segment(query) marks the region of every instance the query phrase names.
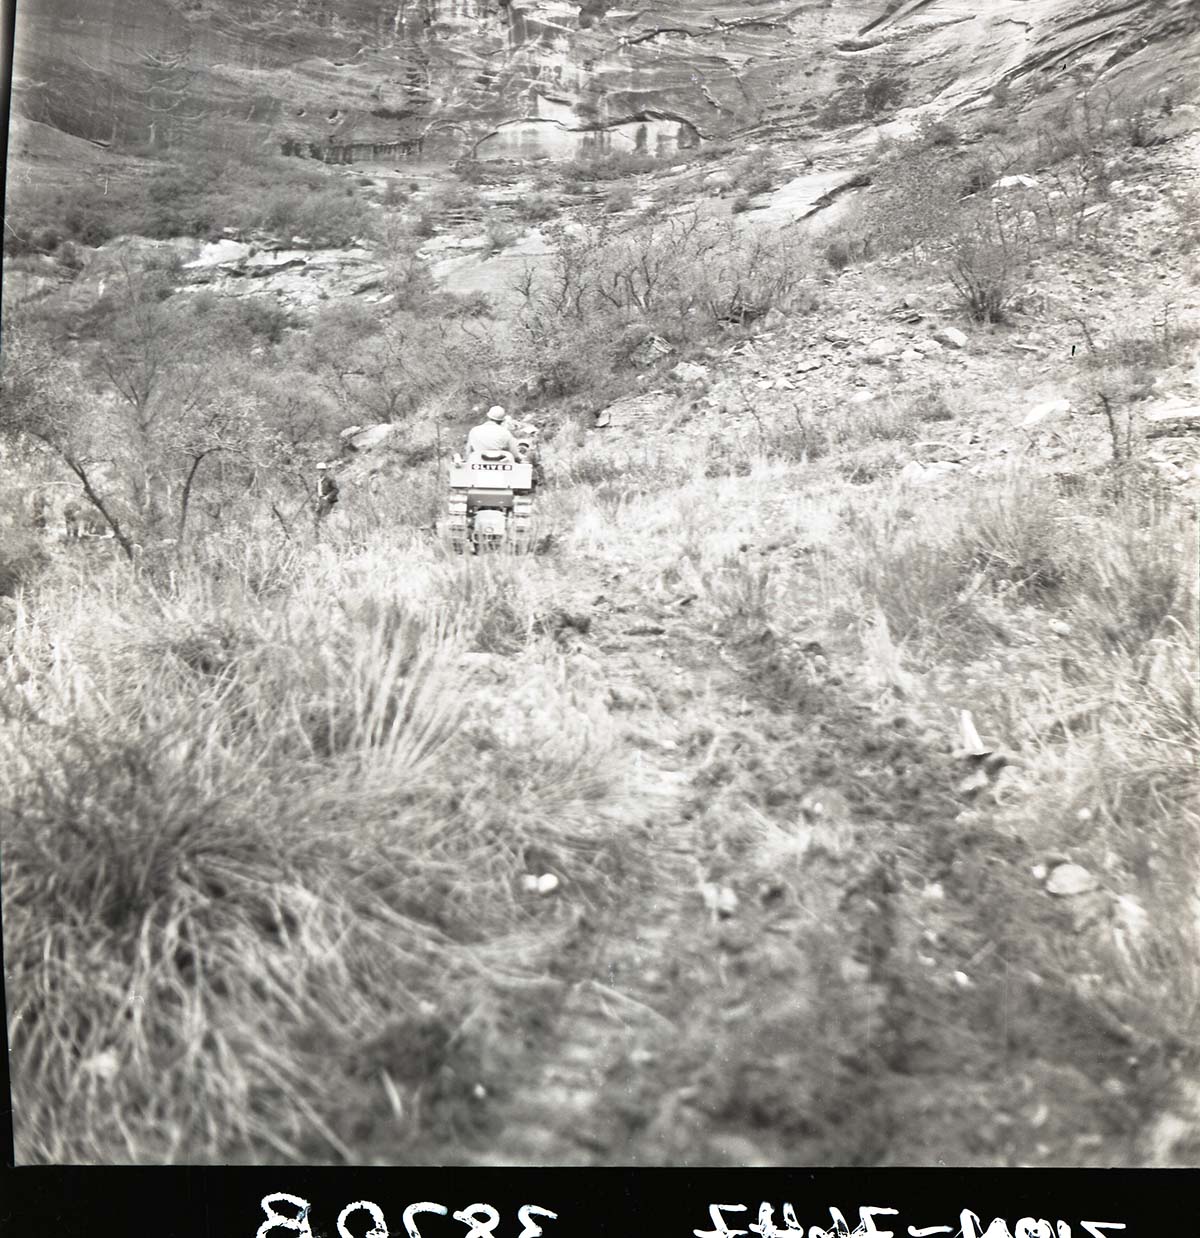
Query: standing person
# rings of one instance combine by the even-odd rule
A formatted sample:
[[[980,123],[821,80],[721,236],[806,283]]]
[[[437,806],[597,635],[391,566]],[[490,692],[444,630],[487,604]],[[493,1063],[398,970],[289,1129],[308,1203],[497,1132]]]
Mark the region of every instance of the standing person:
[[[489,408],[484,422],[471,429],[467,437],[466,452],[468,457],[484,452],[506,451],[516,459],[518,451],[518,441],[504,424],[507,415],[504,407],[496,405]]]
[[[544,481],[544,474],[534,438],[531,434],[528,438],[521,439],[518,443],[517,462],[530,464],[532,471],[532,489],[536,490]]]
[[[35,491],[31,505],[31,517],[34,528],[42,532],[47,532],[50,520],[50,501],[44,490]]]
[[[315,510],[316,517],[319,521],[330,513],[339,500],[339,488],[332,474],[328,463],[322,462],[316,465],[318,475],[317,480]]]

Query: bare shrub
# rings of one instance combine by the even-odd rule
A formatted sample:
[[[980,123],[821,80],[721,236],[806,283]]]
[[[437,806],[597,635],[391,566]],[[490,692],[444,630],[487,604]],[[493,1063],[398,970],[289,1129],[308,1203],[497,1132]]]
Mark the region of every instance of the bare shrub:
[[[740,162],[735,172],[736,180],[740,190],[746,194],[753,196],[770,192],[776,185],[779,175],[779,165],[777,156],[771,150],[764,148],[750,153]]]
[[[618,213],[630,210],[633,205],[633,193],[627,186],[622,186],[609,191],[605,198],[605,211],[610,214]]]
[[[65,464],[130,560],[136,544],[160,538],[168,529],[182,542],[197,498],[204,492],[246,485],[271,451],[244,391],[249,358],[238,354],[230,341],[228,321],[219,316],[205,317],[160,295],[166,285],[152,273],[142,274],[123,264],[113,281],[105,338],[90,357],[90,376],[103,394],[99,400],[61,360],[52,344],[30,324],[7,318],[5,325],[4,403],[0,429],[41,442]]]
[[[704,339],[726,323],[744,323],[764,316],[771,308],[808,307],[807,253],[799,242],[783,235],[743,237],[719,222],[703,222],[695,215],[657,220],[627,229],[568,240],[542,272],[530,268],[517,283],[524,305],[519,325],[545,388],[568,394],[583,379],[622,365],[641,341],[654,333],[678,344]]]
[[[444,293],[413,300],[386,318],[358,305],[334,306],[320,313],[308,338],[296,344],[296,361],[313,376],[320,390],[339,406],[347,423],[392,422],[407,420],[429,401],[452,390],[476,391],[493,383],[507,371],[488,325],[465,311],[449,318],[440,312],[451,308]]]
[[[522,219],[532,223],[544,222],[555,217],[558,213],[558,207],[553,198],[546,194],[536,193],[523,197],[517,208]]]
[[[1167,301],[1162,303],[1149,324],[1130,324],[1119,330],[1107,341],[1098,341],[1086,318],[1076,312],[1067,315],[1081,331],[1085,344],[1082,369],[1078,382],[1085,399],[1103,413],[1110,440],[1113,464],[1132,464],[1137,456],[1141,438],[1136,415],[1137,406],[1151,395],[1158,372],[1190,354],[1189,345],[1194,343],[1198,334],[1195,328],[1179,322],[1173,305]]]
[[[602,150],[595,153],[588,152],[562,166],[564,177],[572,181],[585,183],[614,180],[624,177],[652,171],[661,166],[658,160],[646,154],[621,150],[609,151]]]
[[[867,116],[874,117],[885,111],[898,107],[903,103],[907,87],[906,83],[897,76],[889,74],[881,74],[870,80],[863,88],[862,95],[863,110]]]
[[[947,120],[924,116],[919,123],[916,140],[921,145],[938,148],[952,148],[957,146],[961,140],[957,129]]]
[[[486,234],[490,253],[494,254],[512,245],[519,239],[520,233],[514,226],[493,219],[489,219],[486,226]]]
[[[1019,257],[1006,241],[988,229],[982,228],[976,231],[960,233],[955,240],[948,262],[949,280],[961,297],[965,309],[974,320],[980,322],[1003,322],[1018,290]]]

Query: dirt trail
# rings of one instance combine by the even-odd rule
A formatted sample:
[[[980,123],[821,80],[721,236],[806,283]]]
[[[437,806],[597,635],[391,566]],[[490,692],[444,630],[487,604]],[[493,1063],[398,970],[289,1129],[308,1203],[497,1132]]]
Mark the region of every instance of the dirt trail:
[[[1013,924],[992,875],[1000,866],[1029,864],[1020,843],[991,834],[958,788],[964,770],[946,737],[862,692],[850,646],[821,628],[820,614],[792,615],[788,634],[715,635],[685,609],[668,617],[632,585],[596,609],[587,644],[603,658],[624,706],[630,759],[647,794],[643,819],[656,837],[649,870],[564,967],[565,993],[495,1111],[487,1148],[466,1157],[474,1165],[1131,1164],[1133,1142],[1153,1117],[1123,1099],[1129,1047],[1070,1010],[1052,1010],[1020,967],[1016,939],[1030,926]],[[724,736],[728,760],[705,756],[703,736]],[[711,904],[719,889],[736,899],[728,917]]]
[[[656,837],[648,880],[592,936],[593,948],[574,960],[564,1000],[498,1115],[489,1150],[469,1161],[479,1165],[640,1164],[878,1163],[906,1157],[892,1142],[894,1079],[925,1029],[896,983],[908,964],[894,922],[902,877],[892,834],[897,814],[923,815],[921,786],[899,791],[872,767],[871,722],[840,697],[840,676],[831,675],[823,716],[804,716],[772,699],[797,687],[771,650],[729,648],[686,614],[647,616],[645,596],[615,593],[598,613],[589,635],[611,670],[611,683],[630,686],[627,739],[648,797],[646,818]],[[771,784],[759,805],[729,804],[706,817],[706,806],[759,761],[751,744],[727,773],[711,772],[690,737],[700,733],[734,736],[767,717],[777,736],[789,736],[799,779],[774,770],[751,779]],[[740,843],[720,837],[724,825],[756,818],[770,823],[786,848],[800,842],[804,871],[747,854],[739,872]],[[882,755],[904,768],[941,754],[915,754],[903,743]],[[945,779],[931,779],[943,827],[958,806],[939,792]],[[758,1040],[737,1048],[742,1017],[748,1014]],[[712,901],[720,890],[738,901],[728,918]],[[811,1105],[817,1125],[808,1130],[798,1113]],[[856,1110],[870,1115],[865,1130],[849,1120]],[[807,1078],[785,1079],[798,1061]],[[839,1026],[828,1034],[825,1010]]]
[[[661,1009],[671,990],[664,966],[678,940],[694,934],[706,915],[699,888],[701,872],[694,821],[684,812],[684,797],[692,776],[669,733],[670,723],[657,702],[678,690],[681,674],[689,679],[688,694],[702,696],[705,667],[698,666],[678,625],[654,635],[624,635],[658,626],[637,616],[637,597],[613,597],[590,633],[605,657],[613,684],[623,685],[631,775],[645,823],[654,834],[653,872],[589,934],[592,944],[572,965],[560,1010],[498,1117],[498,1130],[489,1150],[469,1162],[478,1165],[604,1164],[618,1159],[613,1153],[623,1137],[623,1122],[611,1103],[621,1088],[620,1072],[626,1060],[653,1057],[653,1047],[676,1033],[675,1025]]]

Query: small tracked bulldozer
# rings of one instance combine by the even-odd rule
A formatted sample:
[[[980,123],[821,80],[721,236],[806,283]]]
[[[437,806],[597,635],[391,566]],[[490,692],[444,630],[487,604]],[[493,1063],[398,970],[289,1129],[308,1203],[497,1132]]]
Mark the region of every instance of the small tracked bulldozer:
[[[464,555],[499,552],[524,553],[531,549],[534,478],[534,466],[529,462],[517,461],[509,452],[484,452],[453,463],[450,469],[448,509],[445,519],[439,522],[439,531],[454,553]]]

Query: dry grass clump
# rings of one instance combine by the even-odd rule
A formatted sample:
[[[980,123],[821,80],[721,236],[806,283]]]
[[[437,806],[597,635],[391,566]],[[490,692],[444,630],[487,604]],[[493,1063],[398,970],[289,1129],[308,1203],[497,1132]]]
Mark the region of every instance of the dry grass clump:
[[[958,881],[977,884],[997,908],[994,928],[1002,960],[1035,978],[1030,992],[1010,990],[1013,1037],[1029,1018],[1044,1030],[1045,1053],[1069,1058],[1076,1024],[1096,1040],[1096,1070],[1112,1074],[1132,1051],[1143,1075],[1129,1085],[1134,1104],[1150,1105],[1194,1040],[1200,1010],[1193,889],[1200,831],[1194,754],[1200,734],[1195,687],[1197,612],[1194,529],[1177,509],[1128,491],[1115,503],[1100,479],[1068,501],[1037,484],[1013,481],[978,496],[914,508],[899,502],[848,515],[836,561],[856,590],[849,609],[861,615],[878,606],[898,644],[899,691],[938,708],[972,706],[984,735],[1016,756],[962,822],[977,833],[976,849],[964,854]],[[1084,866],[1096,879],[1095,891],[1080,900],[1054,899],[1037,876],[1066,860]]]
[[[1002,837],[1022,837],[1033,860],[1051,866],[1068,860],[1094,874],[1095,892],[1054,906],[1026,866],[998,869],[1015,924],[1046,924],[1045,933],[1015,932],[1005,948],[1040,978],[1042,989],[1078,1011],[1137,1064],[1136,1103],[1154,1108],[1178,1065],[1193,1058],[1200,1018],[1200,972],[1197,968],[1195,867],[1200,848],[1200,785],[1194,757],[1200,737],[1195,681],[1197,659],[1194,582],[1185,575],[1171,614],[1152,627],[1160,634],[1118,647],[1107,637],[1111,619],[1102,613],[1119,598],[1134,607],[1142,594],[1135,577],[1120,571],[1121,549],[1102,568],[1107,587],[1101,614],[1084,613],[1080,632],[1056,673],[1047,667],[1038,691],[1050,708],[1031,710],[1031,700],[1016,701],[1017,685],[1005,685],[1009,715],[1019,730],[1023,762],[1000,801],[996,827]]]
[[[48,561],[40,536],[30,531],[5,528],[0,539],[0,597],[13,597],[25,586],[32,583]]]
[[[485,1097],[500,1095],[520,1024],[554,995],[548,969],[563,928],[552,906],[531,906],[518,880],[533,865],[603,905],[635,852],[600,826],[620,792],[608,732],[584,680],[563,681],[550,651],[528,645],[512,579],[399,559],[379,541],[340,561],[314,547],[293,586],[263,598],[253,577],[214,583],[184,567],[174,595],[102,578],[78,593],[46,585],[35,619],[15,633],[0,738],[8,779],[3,799],[5,934],[21,1161],[354,1160],[376,1139],[387,1156],[418,1159],[431,1140],[468,1141],[487,1125]],[[473,641],[524,658],[485,674],[460,662]]]
[[[852,505],[846,513],[845,534],[850,544],[832,552],[830,562],[847,565],[857,592],[852,611],[869,615],[877,605],[886,616],[892,636],[915,646],[944,652],[959,642],[1004,634],[1006,623],[997,616],[996,604],[1002,600],[1018,606],[1059,600],[1068,584],[1082,579],[1083,553],[1079,545],[1077,519],[1061,497],[1015,480],[984,495],[953,503],[945,501],[915,505],[901,493],[868,508]]]

